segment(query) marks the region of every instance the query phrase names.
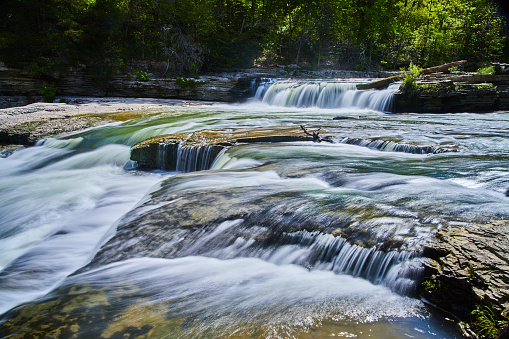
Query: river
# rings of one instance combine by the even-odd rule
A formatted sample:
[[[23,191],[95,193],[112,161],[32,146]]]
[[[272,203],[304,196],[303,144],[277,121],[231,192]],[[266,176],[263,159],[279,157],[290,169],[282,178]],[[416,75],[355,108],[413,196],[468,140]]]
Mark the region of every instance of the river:
[[[421,267],[422,246],[428,245],[436,231],[447,226],[509,218],[509,198],[504,194],[509,187],[509,115],[505,112],[482,114],[389,114],[390,92],[372,99],[344,84],[330,91],[332,96],[348,94],[340,100],[324,99],[322,89],[280,83],[278,93],[267,84],[255,99],[243,104],[225,105],[172,106],[147,112],[147,116],[40,141],[37,146],[22,149],[0,160],[0,302],[1,336],[116,337],[122,335],[161,338],[280,338],[365,337],[376,338],[460,338],[453,323],[412,295]],[[216,158],[210,170],[196,172],[140,171],[129,159],[131,145],[153,136],[210,129],[250,128],[301,125],[332,137],[333,143],[296,142],[238,145],[228,149]],[[159,223],[156,231],[119,232],[161,211],[172,216]],[[301,93],[285,94],[279,92],[298,87]],[[185,244],[174,251],[177,242]]]

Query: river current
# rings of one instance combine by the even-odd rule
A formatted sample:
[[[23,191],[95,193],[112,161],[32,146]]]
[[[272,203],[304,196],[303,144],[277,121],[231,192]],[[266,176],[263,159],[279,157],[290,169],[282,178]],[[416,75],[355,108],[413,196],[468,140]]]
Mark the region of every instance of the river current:
[[[509,115],[505,112],[482,114],[387,114],[363,99],[360,105],[351,92],[349,102],[332,109],[325,98],[294,102],[257,100],[235,105],[170,106],[149,112],[146,117],[47,139],[0,160],[0,293],[1,335],[45,335],[111,338],[123,334],[163,338],[278,338],[367,337],[374,338],[448,338],[461,337],[447,318],[412,296],[412,275],[401,277],[414,264],[417,274],[422,247],[429,243],[437,229],[471,222],[480,223],[509,218]],[[168,194],[179,197],[163,207],[171,214],[172,204],[220,199],[230,206],[258,206],[257,219],[246,216],[219,221],[209,229],[189,235],[189,247],[179,255],[160,257],[152,252],[129,257],[127,248],[117,248],[118,260],[81,271],[102,249],[131,210],[137,217],[146,212],[143,202]],[[131,146],[152,136],[212,129],[251,128],[300,124],[331,137],[334,143],[297,142],[237,145],[220,154],[210,169],[197,172],[139,171],[129,159]],[[256,246],[257,240],[279,224],[325,225],[321,230],[306,229],[288,233],[270,245]],[[348,225],[342,234],[331,235],[326,225]],[[368,271],[359,260],[374,260],[380,269]],[[45,326],[58,313],[62,324]],[[32,319],[35,313],[39,318],[19,327],[19,319]],[[134,236],[125,243],[148,241]],[[334,254],[323,254],[324,249],[338,248]],[[380,264],[383,255],[388,265]]]

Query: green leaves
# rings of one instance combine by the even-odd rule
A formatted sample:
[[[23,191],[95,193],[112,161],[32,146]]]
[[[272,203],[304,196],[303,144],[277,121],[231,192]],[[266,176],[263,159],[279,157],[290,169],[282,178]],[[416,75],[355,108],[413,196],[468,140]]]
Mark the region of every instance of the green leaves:
[[[305,64],[311,68],[325,65],[338,68],[379,69],[397,69],[412,61],[423,66],[432,66],[456,59],[467,59],[473,69],[501,57],[506,39],[503,32],[503,22],[491,0],[288,0],[24,0],[5,0],[0,2],[0,60],[13,64],[33,63],[41,56],[67,65],[83,64],[104,70],[115,68],[115,60],[121,59],[132,65],[123,71],[133,71],[142,62],[146,65],[166,62],[164,74],[187,75],[199,71],[230,67],[251,67],[255,59],[264,60],[266,64]]]

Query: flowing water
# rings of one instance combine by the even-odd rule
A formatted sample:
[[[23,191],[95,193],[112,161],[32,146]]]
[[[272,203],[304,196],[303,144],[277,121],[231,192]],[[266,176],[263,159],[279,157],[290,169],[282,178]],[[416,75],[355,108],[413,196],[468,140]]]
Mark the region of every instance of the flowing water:
[[[509,218],[509,198],[504,194],[509,187],[509,115],[505,112],[485,114],[388,114],[391,92],[355,91],[350,84],[268,82],[258,92],[259,99],[245,104],[170,107],[148,117],[109,125],[46,140],[0,160],[0,307],[2,336],[30,334],[111,338],[123,334],[173,338],[264,337],[300,338],[345,337],[401,338],[460,337],[452,324],[411,296],[421,271],[422,248],[440,228],[472,222],[480,223]],[[139,171],[129,159],[129,145],[157,135],[203,130],[301,125],[331,137],[331,142],[286,142],[266,144],[245,144],[228,148],[213,159],[208,149],[179,149],[177,173],[165,170]]]

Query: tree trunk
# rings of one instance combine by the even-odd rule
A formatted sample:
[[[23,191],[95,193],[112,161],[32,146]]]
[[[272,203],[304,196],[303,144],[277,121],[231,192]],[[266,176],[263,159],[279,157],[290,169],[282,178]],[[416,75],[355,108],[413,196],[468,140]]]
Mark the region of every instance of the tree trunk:
[[[365,84],[358,84],[356,89],[362,90],[380,88],[388,85],[399,80],[403,79],[404,73],[401,74],[382,79],[373,81],[373,82]],[[448,71],[447,70],[452,67],[458,66],[467,62],[466,60],[458,61],[428,68],[420,70],[419,75],[422,75],[442,72]]]

